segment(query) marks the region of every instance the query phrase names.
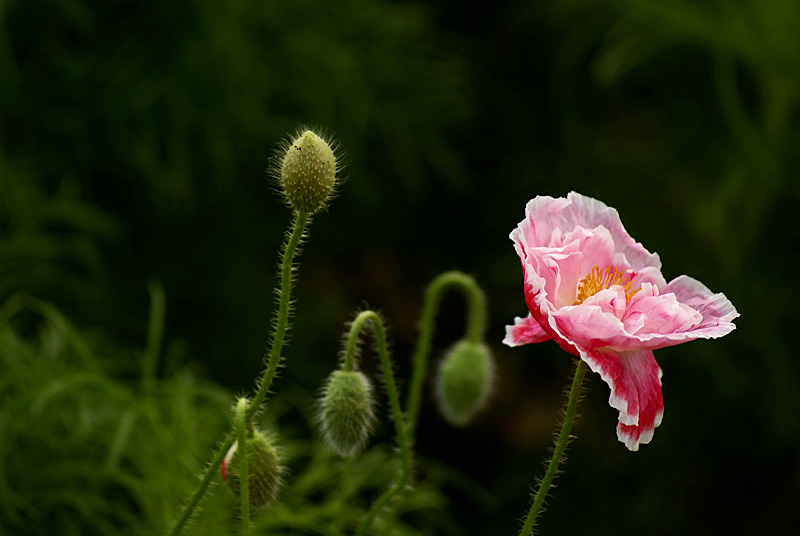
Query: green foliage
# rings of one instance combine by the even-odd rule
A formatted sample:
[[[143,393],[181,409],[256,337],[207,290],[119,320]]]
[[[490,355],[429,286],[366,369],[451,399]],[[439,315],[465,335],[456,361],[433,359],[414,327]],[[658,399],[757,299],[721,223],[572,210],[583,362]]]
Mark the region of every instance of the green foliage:
[[[184,373],[162,380],[148,397],[139,391],[138,383],[123,379],[136,371],[124,370],[132,350],[117,347],[103,338],[102,332],[94,335],[81,332],[49,303],[17,294],[3,303],[0,320],[0,399],[2,403],[0,443],[2,465],[0,486],[3,528],[15,534],[144,534],[160,531],[171,519],[175,506],[226,420],[225,415],[230,398],[225,391]]]
[[[0,310],[0,461],[0,499],[2,515],[0,529],[16,534],[149,534],[165,532],[185,496],[196,484],[195,476],[226,427],[231,393],[182,371],[156,381],[151,394],[141,391],[136,372],[121,365],[133,350],[116,347],[100,336],[81,332],[50,304],[18,294],[6,301]],[[280,501],[254,518],[253,528],[261,534],[285,534],[288,529],[310,534],[339,534],[357,527],[370,507],[370,497],[383,491],[395,473],[395,452],[380,445],[366,452],[359,460],[347,462],[332,458],[321,445],[308,439],[308,421],[303,438],[289,439],[283,449],[293,473]],[[393,528],[386,534],[441,534],[444,521],[439,510],[445,503],[435,484],[422,482],[402,500],[396,517],[379,516],[376,525]],[[185,532],[192,535],[230,533],[237,505],[229,490],[216,486],[205,500],[197,522]],[[270,406],[270,422],[285,420],[295,404],[311,407],[309,394],[297,391],[286,400],[277,399]]]
[[[601,88],[622,84],[626,78],[679,47],[696,47],[707,56],[716,104],[730,131],[730,141],[736,147],[722,162],[721,176],[718,181],[709,181],[690,198],[684,208],[695,227],[708,235],[712,244],[723,245],[725,234],[736,224],[741,225],[740,241],[735,249],[728,244],[719,251],[729,269],[737,270],[735,260],[751,251],[764,229],[766,212],[786,193],[787,185],[795,196],[799,193],[796,180],[790,187],[796,161],[794,122],[800,109],[800,36],[796,30],[800,17],[800,4],[792,0],[724,2],[719,1],[700,3],[681,0],[662,2],[623,0],[611,4],[590,2],[584,4],[611,14],[614,26],[604,34],[591,69]],[[696,184],[704,182],[697,177],[689,177]]]
[[[102,8],[77,0],[48,0],[35,5],[25,1],[5,2],[0,22],[0,78],[4,79],[0,111],[15,131],[4,136],[1,142],[16,153],[37,152],[48,159],[40,165],[52,176],[65,170],[91,180],[134,182],[143,181],[148,196],[162,212],[189,209],[238,180],[244,162],[264,162],[264,141],[279,139],[300,120],[334,126],[348,137],[345,143],[361,173],[377,134],[378,150],[389,154],[399,175],[409,187],[420,185],[426,163],[432,163],[452,181],[460,182],[461,165],[444,143],[442,128],[466,117],[472,108],[467,67],[462,58],[444,48],[430,32],[429,14],[419,6],[382,1],[351,0],[323,6],[314,1],[268,2],[253,0],[222,5],[212,0],[108,2]],[[378,184],[366,182],[352,187],[363,194],[374,192]],[[241,160],[243,152],[253,157]]]
[[[110,284],[100,247],[102,243],[121,239],[121,228],[117,221],[103,209],[83,199],[79,181],[74,178],[65,178],[53,189],[43,187],[35,169],[27,162],[7,160],[0,153],[0,265],[0,300],[5,300],[13,293],[21,291],[68,301],[82,300],[91,307],[99,300],[98,292],[103,284]]]
[[[256,516],[255,525],[276,534],[330,528],[354,529],[369,500],[390,486],[386,429],[352,472],[308,441],[312,391],[330,371],[331,362],[320,358],[361,296],[382,306],[391,318],[398,350],[414,344],[420,289],[443,267],[460,267],[486,283],[495,313],[486,331],[490,345],[521,310],[519,268],[506,236],[521,217],[524,202],[538,194],[563,195],[571,189],[605,200],[623,213],[633,235],[661,254],[668,279],[685,271],[728,295],[744,315],[735,334],[723,341],[662,350],[667,417],[651,447],[635,457],[617,451],[601,395],[588,397],[562,488],[576,490],[550,502],[542,533],[783,533],[782,521],[797,503],[800,386],[793,332],[799,321],[797,285],[800,121],[800,14],[795,0],[573,0],[485,4],[478,17],[460,4],[351,0],[324,5],[308,0],[285,2],[5,0],[0,3],[0,524],[2,534],[153,534],[168,526],[224,430],[232,394],[247,389],[265,340],[275,248],[279,246],[287,215],[264,184],[270,146],[299,121],[330,126],[349,150],[348,183],[307,252],[297,305],[291,367],[281,370],[280,396],[271,400],[265,429],[280,430],[293,481],[271,515]],[[397,531],[511,533],[525,501],[521,494],[546,446],[567,363],[498,349],[498,409],[473,430],[452,434],[432,412],[418,411],[420,434],[415,472],[426,476],[397,508]],[[162,359],[148,366],[141,349],[147,316],[146,281],[161,280],[170,305]],[[234,526],[235,501],[218,477],[190,534],[218,534]],[[460,302],[443,302],[441,339],[432,338],[434,352],[460,333]],[[453,468],[461,467],[492,490],[489,496],[448,488]],[[356,482],[340,511],[324,501],[342,475]],[[630,506],[624,527],[614,514],[623,500]],[[491,462],[476,469],[475,452]]]

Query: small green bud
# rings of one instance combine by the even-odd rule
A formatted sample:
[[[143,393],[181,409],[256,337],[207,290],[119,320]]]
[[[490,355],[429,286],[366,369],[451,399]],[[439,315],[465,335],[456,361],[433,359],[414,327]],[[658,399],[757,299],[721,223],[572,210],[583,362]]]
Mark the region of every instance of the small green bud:
[[[290,205],[296,210],[311,213],[316,212],[323,208],[333,190],[336,179],[337,167],[337,158],[328,142],[310,130],[306,130],[292,141],[288,146],[282,161],[280,172],[280,178],[283,190]]]
[[[248,482],[249,501],[251,510],[257,510],[275,501],[282,486],[285,470],[280,456],[269,436],[258,430],[254,430],[247,439],[247,467],[249,475]],[[221,470],[223,478],[229,485],[235,496],[239,496],[240,485],[239,458],[241,454],[238,450],[238,441],[229,450],[221,465]]]
[[[330,449],[341,456],[349,456],[357,454],[365,445],[374,425],[375,419],[372,398],[372,387],[368,379],[361,372],[337,370],[329,378],[321,404],[320,420],[324,440]]]
[[[440,413],[450,423],[456,426],[465,426],[479,410],[485,405],[490,393],[494,379],[494,366],[491,354],[486,345],[463,340],[456,343],[441,362],[435,386]]]

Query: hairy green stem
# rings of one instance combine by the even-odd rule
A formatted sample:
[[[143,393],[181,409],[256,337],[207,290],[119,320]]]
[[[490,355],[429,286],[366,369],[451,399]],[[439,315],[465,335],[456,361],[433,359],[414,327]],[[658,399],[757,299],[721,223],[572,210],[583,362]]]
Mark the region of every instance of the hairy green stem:
[[[427,361],[430,350],[435,320],[441,296],[446,289],[453,288],[463,292],[468,303],[469,310],[466,330],[468,341],[475,343],[479,343],[483,337],[485,329],[486,305],[485,298],[481,289],[471,276],[457,271],[449,271],[441,274],[434,279],[427,288],[424,300],[420,331],[415,352],[413,358],[413,370],[409,394],[406,407],[406,415],[410,437],[413,437],[420,409],[424,378],[427,367]]]
[[[264,356],[267,361],[267,367],[261,380],[257,391],[247,411],[247,419],[249,423],[258,410],[270,388],[278,366],[287,328],[291,298],[291,288],[294,256],[303,236],[308,220],[308,213],[296,211],[293,229],[285,248],[281,266],[281,271],[279,305],[275,326],[274,338],[269,357]]]
[[[192,496],[178,519],[168,534],[170,536],[175,536],[179,535],[207,490],[216,471],[219,467],[228,451],[235,441],[235,437],[233,433],[229,433],[213,457],[211,462],[207,467],[199,485]]]
[[[296,211],[291,233],[285,247],[281,267],[279,304],[271,350],[268,359],[265,355],[267,366],[255,395],[243,414],[245,431],[250,428],[252,419],[269,391],[277,369],[286,334],[291,300],[291,288],[295,254],[302,239],[309,220],[308,212]],[[214,473],[235,440],[236,432],[231,432],[226,437],[221,447],[215,454],[211,463],[204,474],[200,485],[193,495],[177,521],[169,532],[169,536],[177,536],[182,530],[207,490]],[[245,500],[246,504],[249,518],[249,502]],[[243,517],[245,511],[243,506]]]
[[[522,529],[519,535],[526,536],[530,534],[558,468],[570,439],[571,430],[575,419],[575,415],[586,370],[586,362],[579,358],[570,391],[563,422],[550,462],[539,486],[529,512]]]
[[[401,468],[400,477],[396,483],[379,497],[360,526],[357,535],[362,536],[367,532],[377,514],[394,496],[405,488],[410,477],[411,461],[411,452],[406,424],[404,419],[387,349],[385,331],[380,316],[373,311],[368,310],[360,313],[353,322],[349,332],[345,360],[345,368],[350,364],[350,368],[344,370],[352,370],[359,333],[366,322],[370,322],[373,327],[379,357],[384,375],[384,379],[392,413],[401,459]]]
[[[237,403],[236,414],[236,430],[238,438],[238,442],[239,486],[241,505],[242,536],[249,536],[250,522],[249,481],[247,447],[247,434],[248,430],[246,414],[248,406],[248,402],[246,398],[240,398]]]

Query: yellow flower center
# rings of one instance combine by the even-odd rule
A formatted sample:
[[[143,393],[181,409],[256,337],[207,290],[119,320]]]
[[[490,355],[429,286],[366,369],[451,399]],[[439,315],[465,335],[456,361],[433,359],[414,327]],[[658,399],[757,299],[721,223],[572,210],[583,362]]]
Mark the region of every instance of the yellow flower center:
[[[641,289],[631,290],[631,282],[633,275],[624,273],[624,271],[618,268],[609,266],[601,270],[598,266],[594,266],[588,274],[578,283],[577,296],[573,305],[578,305],[582,303],[591,296],[602,290],[610,288],[615,285],[623,286],[626,294],[626,302],[630,301],[633,295]]]

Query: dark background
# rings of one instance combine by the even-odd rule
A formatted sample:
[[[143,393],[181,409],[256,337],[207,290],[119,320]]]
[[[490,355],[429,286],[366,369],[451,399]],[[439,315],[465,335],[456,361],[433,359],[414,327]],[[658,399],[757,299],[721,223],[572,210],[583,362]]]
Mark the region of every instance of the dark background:
[[[399,378],[407,379],[424,287],[440,272],[455,268],[472,274],[484,288],[491,306],[488,339],[497,360],[498,388],[490,409],[469,429],[451,429],[438,417],[429,395],[423,408],[417,445],[420,478],[431,464],[444,464],[463,476],[444,485],[450,513],[465,534],[512,534],[528,505],[527,493],[542,470],[571,371],[570,358],[551,343],[512,349],[501,345],[505,325],[525,314],[519,264],[508,237],[531,197],[579,192],[616,207],[630,235],[661,256],[666,280],[687,273],[729,298],[741,314],[734,332],[720,341],[698,341],[655,352],[663,371],[664,419],[651,444],[632,454],[617,439],[606,384],[591,375],[567,464],[540,523],[541,534],[770,534],[797,525],[789,516],[800,500],[800,395],[796,349],[800,233],[796,218],[800,189],[800,5],[793,0],[739,1],[639,0],[487,3],[469,10],[461,3],[346,0],[325,5],[309,0],[285,2],[8,0],[0,5],[0,300],[21,292],[55,305],[76,325],[123,344],[139,344],[147,325],[149,279],[162,282],[167,299],[166,352],[159,376],[185,367],[235,393],[251,388],[267,341],[278,250],[291,217],[265,172],[280,140],[302,123],[331,129],[347,153],[346,180],[329,210],[315,217],[302,254],[293,335],[275,392],[292,385],[314,393],[335,365],[342,324],[364,305],[381,310],[389,320]],[[451,296],[444,301],[434,345],[438,355],[462,333],[461,299]],[[5,446],[2,463],[9,464],[15,446]]]

